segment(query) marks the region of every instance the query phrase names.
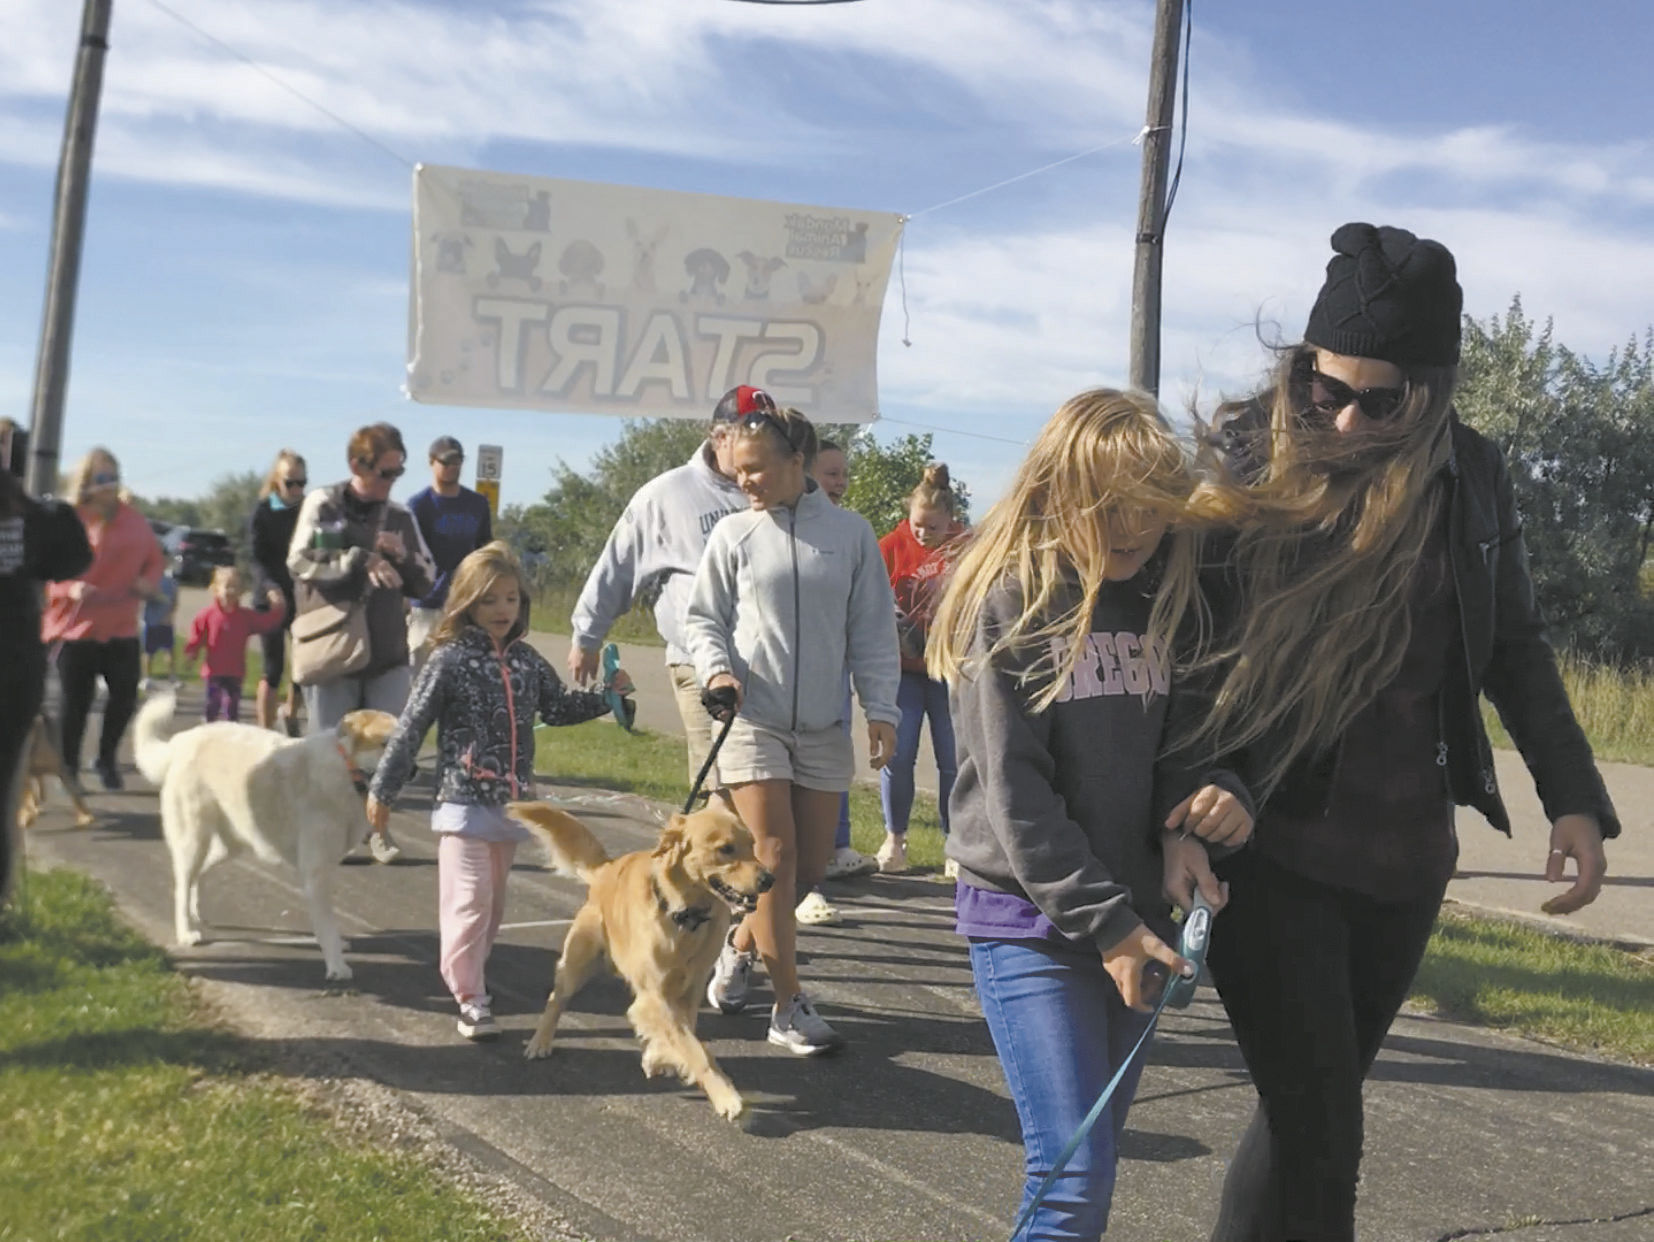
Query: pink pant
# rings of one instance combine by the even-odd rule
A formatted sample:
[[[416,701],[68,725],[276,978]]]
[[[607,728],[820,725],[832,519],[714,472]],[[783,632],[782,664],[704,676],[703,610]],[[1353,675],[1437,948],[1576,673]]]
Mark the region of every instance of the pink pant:
[[[489,1002],[485,986],[485,965],[503,917],[508,876],[516,848],[516,842],[494,842],[442,832],[438,841],[440,973],[457,1001]]]

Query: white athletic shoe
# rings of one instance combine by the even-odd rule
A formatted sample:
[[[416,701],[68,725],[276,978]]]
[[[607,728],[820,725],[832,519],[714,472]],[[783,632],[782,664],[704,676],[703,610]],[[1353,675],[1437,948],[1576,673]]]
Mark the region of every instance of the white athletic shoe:
[[[747,1007],[751,983],[751,977],[757,958],[756,952],[741,952],[735,949],[733,941],[738,927],[731,927],[715,965],[707,990],[707,1000],[724,1014],[737,1014]]]
[[[879,872],[883,874],[896,874],[905,873],[908,869],[905,835],[887,835],[877,854],[876,859]]]
[[[813,1004],[804,993],[798,993],[786,1004],[778,1006],[771,1018],[767,1037],[769,1042],[798,1055],[815,1056],[831,1052],[843,1046],[846,1040],[816,1012]]]

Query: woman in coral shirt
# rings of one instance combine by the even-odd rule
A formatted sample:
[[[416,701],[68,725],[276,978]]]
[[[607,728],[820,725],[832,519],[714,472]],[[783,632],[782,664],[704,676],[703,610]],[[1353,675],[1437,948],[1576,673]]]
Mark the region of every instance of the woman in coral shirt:
[[[62,688],[62,753],[67,769],[78,774],[82,739],[99,676],[104,680],[107,695],[95,768],[105,790],[116,791],[123,787],[116,761],[116,751],[135,710],[141,671],[139,616],[143,601],[155,593],[164,568],[164,555],[146,519],[122,499],[119,465],[108,449],[92,449],[77,466],[66,490],[86,531],[93,553],[92,565],[79,578],[49,585],[41,635],[46,644],[60,643],[57,662]]]

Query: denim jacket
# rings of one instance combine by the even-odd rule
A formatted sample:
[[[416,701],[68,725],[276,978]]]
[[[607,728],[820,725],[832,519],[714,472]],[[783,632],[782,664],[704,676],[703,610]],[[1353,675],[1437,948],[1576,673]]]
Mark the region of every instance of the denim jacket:
[[[484,630],[470,626],[455,641],[438,646],[425,664],[369,786],[374,798],[392,805],[413,769],[415,758],[433,722],[438,727],[437,800],[443,802],[492,806],[534,797],[532,729],[537,715],[549,725],[575,724],[601,716],[609,710],[602,693],[568,690],[545,658],[520,637],[512,637],[501,650]]]

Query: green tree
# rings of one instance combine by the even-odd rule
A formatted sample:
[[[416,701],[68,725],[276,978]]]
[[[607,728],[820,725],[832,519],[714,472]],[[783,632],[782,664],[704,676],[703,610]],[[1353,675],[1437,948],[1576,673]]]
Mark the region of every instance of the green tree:
[[[1494,315],[1485,324],[1467,318],[1457,406],[1462,417],[1503,449],[1517,493],[1539,601],[1556,639],[1587,657],[1615,662],[1654,656],[1654,606],[1643,589],[1642,572],[1654,533],[1654,332],[1613,352],[1600,367],[1554,342],[1550,322],[1540,326],[1526,316],[1518,297],[1503,319]]]
[[[851,478],[845,499],[846,506],[863,515],[882,537],[908,516],[908,498],[921,481],[925,467],[934,459],[931,452],[933,438],[930,433],[902,435],[887,445],[880,445],[870,432],[865,431],[851,441],[847,455]],[[969,494],[967,486],[955,480],[951,484],[960,520],[968,520]]]
[[[163,497],[152,500],[134,497],[133,503],[147,517],[186,527],[219,530],[226,534],[235,550],[238,562],[245,567],[250,559],[250,517],[258,501],[258,492],[264,477],[260,471],[223,473],[211,483],[206,493],[193,499]]]

